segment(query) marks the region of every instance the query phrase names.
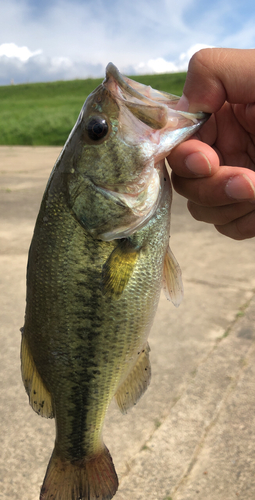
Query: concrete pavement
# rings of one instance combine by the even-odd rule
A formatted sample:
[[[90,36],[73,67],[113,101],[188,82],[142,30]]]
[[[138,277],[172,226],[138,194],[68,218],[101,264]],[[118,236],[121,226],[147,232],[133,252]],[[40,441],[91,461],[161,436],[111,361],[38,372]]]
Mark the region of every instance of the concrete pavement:
[[[119,490],[114,498],[119,500],[232,500],[236,498],[244,500],[255,499],[255,312],[255,284],[254,239],[236,242],[219,235],[213,227],[194,221],[187,212],[185,199],[175,196],[172,214],[171,246],[182,268],[185,293],[183,304],[176,310],[162,295],[150,337],[152,372],[152,383],[137,406],[124,417],[112,403],[105,424],[104,439],[111,452],[120,480]],[[0,147],[0,291],[1,297],[0,320],[0,372],[1,380],[0,403],[1,434],[0,439],[0,500],[38,500],[40,488],[54,441],[54,422],[41,418],[32,411],[21,383],[19,354],[20,338],[19,328],[23,325],[25,302],[25,278],[27,254],[36,216],[47,179],[60,150],[60,148]]]

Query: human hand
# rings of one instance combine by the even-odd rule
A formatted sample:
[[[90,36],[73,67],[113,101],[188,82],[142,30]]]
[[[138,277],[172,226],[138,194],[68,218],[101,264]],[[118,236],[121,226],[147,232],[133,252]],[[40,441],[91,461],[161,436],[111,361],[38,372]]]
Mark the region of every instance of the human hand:
[[[178,104],[178,109],[192,112],[203,111],[213,114],[195,137],[176,147],[168,157],[172,170],[172,179],[175,190],[180,194],[188,198],[188,208],[195,219],[214,224],[217,230],[221,233],[232,238],[239,240],[255,236],[255,99],[254,79],[255,75],[255,50],[217,49],[203,49],[194,55],[190,62],[184,89],[184,95]]]

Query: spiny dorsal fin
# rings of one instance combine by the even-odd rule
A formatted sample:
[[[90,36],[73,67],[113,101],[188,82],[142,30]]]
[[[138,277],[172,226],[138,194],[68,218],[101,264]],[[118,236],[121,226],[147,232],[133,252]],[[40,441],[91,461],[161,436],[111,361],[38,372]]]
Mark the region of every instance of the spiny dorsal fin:
[[[22,337],[21,348],[21,365],[22,377],[25,388],[28,395],[30,404],[36,413],[44,417],[49,418],[53,418],[54,416],[51,396],[49,392],[46,388],[38,372],[28,346],[26,338],[23,333]]]
[[[150,382],[151,374],[151,367],[149,358],[149,354],[150,348],[147,342],[145,346],[138,354],[139,356],[135,365],[127,377],[116,392],[115,397],[118,405],[122,413],[126,413],[128,409],[135,405],[140,398],[146,390]]]
[[[183,292],[182,275],[180,267],[174,255],[169,246],[165,256],[164,262],[163,275],[163,289],[167,299],[171,301],[177,307],[179,306],[182,300],[183,296]]]
[[[103,267],[102,276],[103,293],[106,295],[110,295],[117,299],[119,298],[127,285],[132,274],[139,255],[140,249],[134,246],[129,239],[119,240],[119,243],[110,255]]]

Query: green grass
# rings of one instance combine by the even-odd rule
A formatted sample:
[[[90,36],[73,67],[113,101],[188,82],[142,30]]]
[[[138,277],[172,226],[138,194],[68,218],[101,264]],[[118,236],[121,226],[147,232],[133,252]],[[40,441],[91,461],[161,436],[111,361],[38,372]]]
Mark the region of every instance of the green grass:
[[[93,79],[17,85],[7,86],[0,86],[0,145],[63,145],[76,121],[81,108],[87,96],[103,81],[99,79]],[[186,73],[176,73],[178,74],[147,75],[131,77],[144,84],[149,85],[159,90],[163,90],[177,95],[181,95]]]

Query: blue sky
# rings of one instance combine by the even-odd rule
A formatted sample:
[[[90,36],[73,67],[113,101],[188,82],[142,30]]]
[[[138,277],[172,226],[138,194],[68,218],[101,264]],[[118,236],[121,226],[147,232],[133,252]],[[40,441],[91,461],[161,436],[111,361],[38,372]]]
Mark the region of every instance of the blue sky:
[[[255,15],[254,0],[216,0],[212,3],[201,0],[42,0],[0,0],[0,85],[41,81],[46,81],[103,76],[106,64],[111,60],[123,73],[130,74],[181,71],[186,70],[189,58],[196,49],[203,46],[246,48],[255,48]]]

